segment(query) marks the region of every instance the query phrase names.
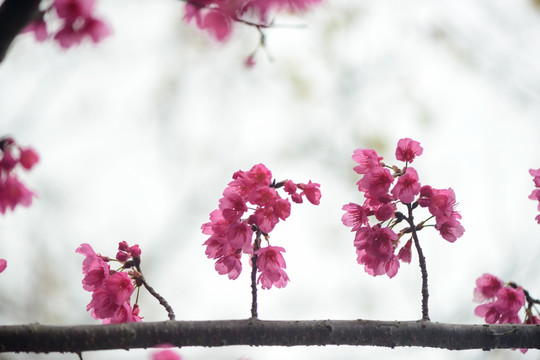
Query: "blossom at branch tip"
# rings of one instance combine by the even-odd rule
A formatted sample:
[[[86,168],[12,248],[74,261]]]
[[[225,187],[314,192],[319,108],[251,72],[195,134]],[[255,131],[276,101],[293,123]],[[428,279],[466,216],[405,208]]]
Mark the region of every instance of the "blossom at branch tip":
[[[420,143],[409,138],[404,138],[399,140],[397,146],[395,155],[397,160],[405,162],[412,163],[416,156],[420,156],[424,150],[420,145]]]
[[[380,163],[383,158],[378,156],[378,154],[374,150],[368,149],[356,149],[353,154],[352,159],[360,165],[353,167],[354,171],[361,175],[366,174],[375,168],[380,167]]]

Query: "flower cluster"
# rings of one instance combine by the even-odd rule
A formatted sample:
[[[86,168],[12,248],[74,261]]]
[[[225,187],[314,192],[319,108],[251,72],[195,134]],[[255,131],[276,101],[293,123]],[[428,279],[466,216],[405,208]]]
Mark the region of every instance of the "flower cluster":
[[[85,243],[75,250],[86,257],[83,263],[83,271],[84,277],[82,281],[83,289],[92,292],[92,299],[86,309],[91,312],[92,317],[96,319],[102,319],[104,324],[109,323],[140,322],[139,312],[140,310],[137,304],[132,307],[130,303],[131,294],[134,292],[135,286],[139,287],[141,275],[133,267],[140,263],[140,258],[141,252],[138,245],[130,246],[124,241],[119,243],[118,252],[115,259],[96,254],[90,245]],[[111,270],[109,263],[112,261],[118,261],[121,265],[119,270]],[[128,272],[122,271],[130,269]]]
[[[13,210],[17,205],[30,206],[35,194],[26,187],[19,179],[15,171],[19,166],[26,170],[31,170],[39,160],[37,153],[31,148],[24,148],[17,145],[13,139],[8,137],[0,139],[0,213],[4,215],[7,209]]]
[[[45,41],[49,36],[49,31],[45,17],[51,17],[56,16],[61,24],[60,28],[55,31],[54,38],[59,43],[61,47],[66,49],[72,46],[80,44],[83,39],[88,38],[97,43],[110,34],[111,31],[108,25],[94,15],[96,0],[54,0],[49,8],[40,13],[39,18],[27,26],[24,31],[34,33],[36,40],[40,41]]]
[[[538,211],[540,211],[540,169],[535,170],[530,168],[529,172],[533,177],[533,179],[536,189],[530,194],[529,199],[539,201],[538,206]],[[536,216],[536,220],[540,225],[540,214]]]
[[[322,0],[257,0],[235,1],[211,0],[188,0],[185,7],[186,11],[185,18],[187,22],[194,20],[198,28],[207,31],[219,41],[226,41],[231,34],[234,22],[241,22],[260,27],[265,27],[270,25],[270,13],[273,11],[287,11],[292,12],[305,10],[311,6],[320,2]]]
[[[391,167],[384,164],[381,157],[372,149],[356,149],[352,157],[357,164],[353,169],[363,177],[357,182],[359,191],[364,194],[365,202],[361,205],[352,202],[343,206],[345,213],[342,217],[343,224],[350,227],[356,234],[354,242],[356,248],[358,264],[364,265],[366,273],[375,276],[385,274],[391,278],[396,275],[400,265],[399,261],[410,263],[412,255],[411,251],[412,239],[408,240],[398,251],[400,240],[405,234],[414,233],[426,226],[425,222],[434,217],[436,222],[435,227],[446,241],[453,242],[463,234],[464,230],[459,221],[462,217],[455,211],[456,201],[453,189],[435,189],[428,185],[422,186],[419,181],[418,172],[409,165],[424,151],[419,143],[407,137],[398,141],[396,152],[396,159],[405,163],[405,168]],[[412,210],[418,206],[427,208],[432,216],[419,224],[412,223]],[[410,226],[396,233],[394,227],[405,219]],[[407,207],[409,216],[397,211],[399,202]],[[377,224],[371,225],[369,221],[372,216],[377,220]]]
[[[533,305],[540,303],[540,301],[533,299],[526,290],[512,282],[506,284],[496,276],[486,273],[476,280],[476,287],[474,290],[474,302],[482,303],[475,308],[474,314],[480,317],[485,317],[485,321],[490,324],[517,323],[522,323],[519,312],[523,306],[525,309],[525,324],[540,324],[540,316],[533,314]]]
[[[210,213],[210,222],[202,224],[202,232],[210,237],[204,242],[207,257],[215,260],[215,270],[222,275],[227,274],[230,279],[236,279],[242,270],[241,253],[257,255],[257,268],[260,274],[257,282],[262,282],[263,288],[269,288],[273,285],[280,288],[285,286],[289,279],[284,270],[285,262],[281,253],[285,251],[282,247],[269,246],[260,249],[260,239],[262,234],[268,241],[268,235],[280,220],[285,220],[290,216],[291,204],[287,198],[282,198],[277,190],[282,187],[294,203],[302,203],[304,197],[313,204],[318,205],[321,197],[319,185],[310,181],[306,184],[302,183],[297,184],[289,180],[278,183],[272,180],[272,174],[262,163],[254,166],[248,171],[238,171],[234,173],[233,179],[223,192],[223,196],[219,201],[219,208]]]

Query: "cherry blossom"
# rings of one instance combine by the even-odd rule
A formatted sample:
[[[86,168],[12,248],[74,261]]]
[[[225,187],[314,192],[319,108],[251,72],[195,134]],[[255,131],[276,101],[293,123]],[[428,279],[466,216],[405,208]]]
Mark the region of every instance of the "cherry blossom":
[[[421,147],[419,142],[413,140],[408,138],[403,138],[398,141],[396,152],[396,160],[412,163],[416,156],[420,156],[423,152],[423,148]]]
[[[525,296],[523,290],[520,288],[515,288],[508,286],[506,286],[501,288],[496,292],[494,300],[486,304],[478,305],[475,310],[475,315],[482,317],[485,317],[485,321],[490,324],[501,323],[499,324],[508,323],[521,323],[521,319],[518,315],[519,310],[525,305]]]
[[[397,182],[391,192],[394,198],[398,199],[404,203],[412,203],[417,195],[420,193],[420,185],[417,172],[412,167],[408,167],[403,175],[399,177]]]
[[[486,273],[476,280],[476,287],[474,290],[474,300],[477,302],[481,302],[492,299],[496,296],[497,292],[504,286],[504,282],[497,277],[490,274]]]
[[[18,205],[26,206],[30,206],[35,195],[32,191],[27,188],[21,180],[20,182],[17,172],[19,165],[24,170],[29,171],[38,163],[39,157],[35,150],[31,148],[25,148],[18,146],[13,138],[8,137],[0,139],[0,213],[5,214],[8,209],[13,211]]]
[[[287,275],[284,270],[286,267],[285,261],[281,253],[285,252],[285,248],[272,246],[268,246],[260,249],[256,252],[258,256],[257,261],[257,268],[260,273],[256,283],[262,283],[262,289],[269,289],[273,286],[280,288],[284,287],[289,280]]]
[[[124,241],[119,243],[117,256],[114,259],[98,254],[93,250],[92,246],[86,243],[80,245],[75,252],[84,256],[83,265],[83,289],[92,293],[92,298],[87,308],[93,318],[102,320],[104,324],[130,322],[140,322],[141,318],[139,315],[140,310],[137,304],[131,306],[130,299],[135,289],[134,283],[138,286],[142,285],[138,282],[141,275],[132,268],[134,264],[140,262],[141,251],[138,245],[130,246]],[[110,268],[110,261],[117,261],[122,265],[120,269],[116,271]],[[129,269],[129,272],[121,271]]]
[[[217,209],[210,213],[210,222],[201,225],[202,232],[210,237],[202,244],[206,246],[205,253],[208,258],[215,260],[215,270],[222,275],[226,275],[231,279],[237,279],[242,270],[241,255],[244,254],[270,257],[272,253],[275,259],[283,259],[282,255],[271,246],[261,247],[260,241],[262,236],[268,241],[270,233],[280,221],[285,221],[291,215],[291,200],[296,203],[302,203],[304,196],[312,204],[319,205],[321,196],[319,184],[308,181],[308,183],[298,183],[288,180],[277,183],[272,180],[272,172],[262,164],[256,164],[248,171],[238,171],[233,174],[233,179],[224,190]],[[286,285],[288,278],[284,271],[284,266],[278,269],[270,266],[266,269],[266,263],[264,259],[256,262],[258,270],[263,272],[259,277],[259,281],[264,289],[268,289],[272,286],[281,287]],[[284,198],[280,193],[278,189],[283,189],[286,195]],[[265,270],[258,267],[260,262]]]
[[[362,265],[367,273],[374,276],[386,274],[389,278],[395,276],[399,270],[400,262],[410,263],[412,256],[412,238],[401,241],[402,237],[412,233],[414,238],[416,233],[426,227],[426,222],[434,217],[435,221],[434,227],[445,240],[453,242],[464,234],[464,229],[460,222],[461,216],[456,210],[456,199],[453,189],[435,189],[428,185],[421,185],[417,171],[408,165],[423,153],[423,149],[418,142],[409,138],[403,138],[398,141],[395,155],[397,160],[406,162],[404,168],[386,165],[376,151],[371,149],[358,149],[353,152],[352,158],[358,165],[352,169],[362,176],[357,183],[359,191],[364,195],[363,204],[350,203],[343,206],[345,213],[342,217],[342,222],[356,233],[354,244],[357,254],[357,262]],[[418,223],[413,223],[412,211],[419,206],[427,208],[432,216]],[[399,204],[406,207],[406,215],[398,210]],[[409,225],[399,230],[395,228],[400,222]],[[374,217],[377,222],[373,225],[369,221]],[[421,263],[426,261],[421,259]]]
[[[4,259],[0,259],[0,273],[1,273],[6,269],[7,265],[7,261]]]
[[[106,37],[111,34],[111,29],[104,21],[95,16],[96,0],[54,0],[46,13],[52,16],[46,16],[42,13],[37,19],[26,27],[22,32],[33,32],[37,41],[44,41],[51,35],[59,43],[62,48],[66,49],[79,44],[85,39],[90,39],[93,43],[98,43]],[[50,24],[60,23],[56,30],[52,31],[48,28],[49,25],[45,18],[52,18]]]

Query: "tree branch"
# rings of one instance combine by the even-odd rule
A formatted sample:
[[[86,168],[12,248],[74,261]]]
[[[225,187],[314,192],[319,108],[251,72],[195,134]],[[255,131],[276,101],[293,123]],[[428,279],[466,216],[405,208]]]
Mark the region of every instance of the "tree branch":
[[[5,0],[0,6],[0,62],[2,62],[10,45],[14,39],[35,16],[38,13],[40,0]]]
[[[519,348],[540,349],[540,325],[501,324],[493,325],[468,325],[436,323],[422,320],[416,321],[379,321],[357,320],[345,321],[327,320],[305,321],[264,321],[251,318],[244,320],[210,321],[176,321],[77,326],[51,326],[35,324],[0,327],[0,352],[68,352],[79,353],[85,351],[139,348],[146,348],[165,343],[180,347],[193,346],[217,347],[235,345],[272,346],[329,345],[365,345],[387,347],[415,346],[441,348],[455,350],[474,349]]]

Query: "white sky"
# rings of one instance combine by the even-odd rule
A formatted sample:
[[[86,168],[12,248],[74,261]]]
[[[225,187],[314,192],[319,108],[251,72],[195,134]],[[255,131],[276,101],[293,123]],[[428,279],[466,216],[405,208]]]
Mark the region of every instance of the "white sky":
[[[429,229],[420,233],[428,264],[432,321],[481,323],[473,314],[472,292],[475,279],[486,271],[521,284],[539,297],[540,283],[537,276],[540,228],[535,222],[536,204],[527,198],[534,186],[527,169],[540,167],[540,11],[529,1],[484,0],[475,2],[437,1],[330,1],[302,18],[278,17],[280,24],[307,24],[305,29],[278,27],[267,32],[271,63],[259,52],[257,68],[246,71],[241,64],[258,42],[256,31],[238,26],[230,43],[218,44],[182,21],[183,9],[181,2],[138,0],[129,3],[113,0],[100,2],[99,12],[114,28],[114,35],[96,47],[89,44],[65,52],[54,43],[36,44],[29,36],[18,38],[0,69],[0,134],[12,134],[21,144],[35,146],[43,160],[25,179],[40,196],[32,207],[4,216],[0,228],[0,256],[9,260],[8,268],[0,277],[0,322],[10,324],[37,322],[49,324],[95,323],[85,310],[91,296],[80,287],[82,256],[73,253],[80,243],[89,242],[100,253],[113,255],[120,240],[142,246],[145,277],[171,303],[179,319],[224,319],[249,317],[250,298],[248,270],[235,282],[217,274],[204,254],[200,225],[208,220],[233,172],[263,162],[278,179],[321,182],[321,206],[295,205],[289,220],[278,225],[272,235],[273,245],[284,246],[290,283],[285,289],[260,292],[259,313],[262,319],[354,319],[408,320],[420,318],[420,279],[416,256],[394,279],[369,277],[355,261],[352,233],[340,223],[342,204],[361,201],[350,156],[355,148],[374,146],[391,164],[396,141],[403,136],[420,141],[425,153],[414,162],[423,184],[455,189],[466,232],[454,245],[446,242]],[[452,352],[427,349],[380,349],[363,347],[287,348],[234,347],[219,349],[181,349],[184,359],[292,359],[423,358],[457,359],[536,358],[539,352],[482,351]],[[84,359],[148,359],[145,351],[88,353]],[[153,298],[142,296],[142,314],[149,321],[166,320],[166,315]],[[77,358],[55,354],[36,358]],[[27,359],[27,355],[11,355],[9,359]]]

